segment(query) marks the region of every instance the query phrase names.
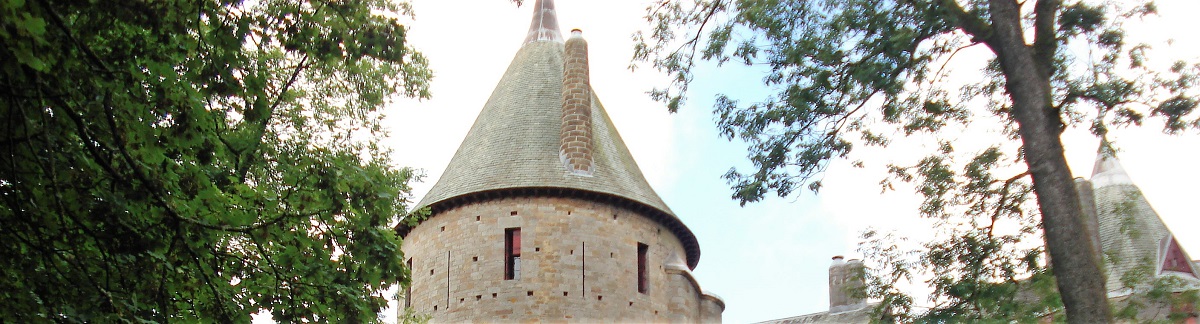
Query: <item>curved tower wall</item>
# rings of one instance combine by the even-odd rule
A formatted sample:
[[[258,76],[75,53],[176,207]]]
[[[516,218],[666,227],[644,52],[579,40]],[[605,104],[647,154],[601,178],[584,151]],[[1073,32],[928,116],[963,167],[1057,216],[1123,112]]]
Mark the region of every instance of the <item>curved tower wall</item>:
[[[459,206],[443,211],[414,228],[406,236],[403,247],[404,255],[411,259],[413,278],[410,306],[415,312],[431,315],[436,322],[459,322],[482,319],[500,321],[531,321],[535,320],[645,322],[719,322],[723,305],[714,297],[704,295],[689,274],[670,273],[663,267],[670,258],[685,254],[679,239],[655,221],[630,209],[603,202],[561,197],[506,197]],[[505,280],[505,229],[521,228],[521,273],[518,279]],[[644,294],[638,291],[638,243],[647,245],[647,264],[648,286]]]

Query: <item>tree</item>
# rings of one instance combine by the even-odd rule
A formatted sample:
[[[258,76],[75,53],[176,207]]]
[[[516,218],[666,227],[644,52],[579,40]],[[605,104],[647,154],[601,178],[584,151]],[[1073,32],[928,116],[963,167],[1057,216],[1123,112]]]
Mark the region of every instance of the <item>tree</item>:
[[[1195,66],[1179,63],[1161,74],[1147,68],[1146,45],[1127,45],[1121,21],[1155,12],[1152,3],[1125,5],[1109,2],[1044,0],[1019,2],[1008,0],[971,1],[871,0],[831,1],[722,0],[660,1],[648,8],[649,32],[635,35],[635,61],[647,61],[673,76],[668,86],[650,92],[674,112],[684,101],[697,61],[734,62],[765,68],[764,85],[775,93],[749,105],[719,94],[714,109],[723,136],[748,142],[752,172],[729,171],[725,176],[733,186],[735,199],[752,203],[771,191],[785,197],[799,187],[821,188],[817,177],[833,159],[851,159],[854,145],[887,146],[896,132],[901,137],[934,136],[942,147],[915,166],[888,166],[897,179],[909,181],[917,170],[934,180],[919,187],[926,199],[921,212],[928,216],[973,212],[966,216],[1023,214],[1010,199],[1022,199],[1011,186],[1026,183],[1035,195],[1046,247],[1068,320],[1077,323],[1111,322],[1099,260],[1081,229],[1081,205],[1063,154],[1060,133],[1082,124],[1100,136],[1112,125],[1140,124],[1147,115],[1163,118],[1168,133],[1200,126],[1195,114]],[[956,187],[950,179],[958,175],[941,156],[955,151],[954,132],[988,119],[996,121],[987,127],[1009,135],[971,157],[993,170],[1005,170],[998,156],[1011,156],[1021,164],[1013,177],[973,176],[987,181],[970,188]],[[980,81],[954,88],[954,62],[957,53],[979,47],[991,58]]]
[[[279,321],[373,322],[385,303],[384,289],[409,279],[399,248],[400,240],[389,227],[405,210],[414,171],[391,165],[388,151],[373,142],[382,135],[380,106],[395,95],[425,98],[431,74],[422,55],[405,45],[405,29],[396,18],[409,13],[407,4],[388,1],[93,1],[11,0],[0,2],[0,113],[6,117],[0,136],[0,299],[0,322],[192,322],[249,322],[249,315],[266,309]]]

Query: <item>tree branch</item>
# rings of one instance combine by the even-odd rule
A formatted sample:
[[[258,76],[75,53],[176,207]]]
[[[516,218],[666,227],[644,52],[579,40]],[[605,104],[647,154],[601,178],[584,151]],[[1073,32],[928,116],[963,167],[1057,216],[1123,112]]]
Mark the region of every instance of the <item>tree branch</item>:
[[[949,21],[953,23],[971,36],[973,42],[977,42],[988,43],[991,47],[992,28],[987,22],[969,13],[955,0],[941,0],[936,4],[945,13],[948,15]]]
[[[309,56],[305,54],[294,70],[289,78],[277,95],[270,107],[267,108],[265,112],[259,112],[259,120],[253,121],[257,130],[256,138],[246,152],[236,152],[240,155],[245,156],[245,159],[239,159],[240,164],[237,171],[237,175],[240,182],[245,182],[247,174],[254,159],[253,157],[257,152],[259,147],[266,132],[267,125],[273,117],[275,111],[280,104],[292,85],[297,81],[300,73],[308,67],[307,63]]]
[[[47,1],[41,0],[40,2],[43,8],[44,7],[55,26],[62,30],[64,34],[71,43],[74,43],[77,48],[82,51],[89,60],[107,74],[112,74],[113,72],[101,58],[85,44],[77,39],[72,31],[65,24],[62,18]]]
[[[1057,12],[1061,4],[1061,0],[1038,0],[1035,5],[1035,17],[1034,28],[1035,36],[1033,44],[1034,57],[1038,64],[1046,75],[1053,75],[1053,61],[1056,51],[1058,43],[1056,37],[1056,20]]]
[[[997,204],[997,206],[991,218],[991,223],[988,227],[988,236],[992,238],[995,222],[1000,216],[1001,213],[1008,201],[1011,186],[1018,180],[1030,175],[1028,170],[1006,180],[1001,188],[1000,199]]]

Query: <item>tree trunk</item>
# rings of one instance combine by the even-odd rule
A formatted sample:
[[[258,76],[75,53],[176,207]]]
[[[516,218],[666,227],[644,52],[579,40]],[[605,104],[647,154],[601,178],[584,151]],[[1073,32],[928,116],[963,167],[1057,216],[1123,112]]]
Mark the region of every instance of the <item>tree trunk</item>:
[[[1017,122],[1027,163],[1041,213],[1045,239],[1050,257],[1050,264],[1057,281],[1057,286],[1065,306],[1068,323],[1110,323],[1111,318],[1106,295],[1104,275],[1084,227],[1082,210],[1071,172],[1066,162],[1060,137],[1062,124],[1058,112],[1052,107],[1049,58],[1053,56],[1053,40],[1047,49],[1034,47],[1044,45],[1043,37],[1054,37],[1039,34],[1034,46],[1026,45],[1018,6],[1013,0],[991,0],[990,7],[993,34],[988,37],[987,44],[998,56],[1006,82],[1006,89],[1013,103],[1012,116]],[[1038,15],[1056,15],[1057,4],[1051,2],[1052,10],[1042,11],[1043,2],[1038,2]]]

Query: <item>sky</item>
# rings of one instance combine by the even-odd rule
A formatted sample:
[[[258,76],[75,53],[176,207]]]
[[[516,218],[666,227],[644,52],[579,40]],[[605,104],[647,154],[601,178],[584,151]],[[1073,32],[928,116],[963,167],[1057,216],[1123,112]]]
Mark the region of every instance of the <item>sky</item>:
[[[916,215],[920,197],[907,187],[881,194],[878,183],[884,176],[884,163],[912,161],[932,147],[919,141],[899,143],[886,149],[859,151],[868,168],[852,168],[849,161],[835,161],[823,176],[825,186],[818,195],[805,191],[786,198],[771,197],[743,207],[730,198],[731,190],[720,176],[732,167],[749,170],[744,144],[724,140],[717,135],[711,109],[716,92],[750,100],[764,96],[760,75],[746,69],[701,67],[686,104],[674,115],[648,97],[645,91],[663,84],[664,77],[646,66],[634,72],[629,70],[633,31],[646,28],[644,0],[597,1],[557,0],[558,19],[564,33],[579,27],[589,43],[592,85],[650,184],[699,239],[702,255],[694,273],[703,289],[721,296],[726,301],[725,322],[748,323],[824,311],[828,308],[827,270],[832,256],[862,257],[855,250],[859,234],[868,227],[916,237],[929,233],[928,223]],[[449,1],[414,0],[415,19],[406,40],[428,57],[436,76],[431,85],[432,100],[397,100],[386,109],[391,136],[382,142],[395,150],[395,163],[423,170],[427,178],[414,185],[414,202],[424,195],[440,176],[526,35],[534,0],[520,7],[506,0]],[[1195,193],[1200,180],[1200,138],[1194,130],[1180,136],[1163,135],[1154,124],[1139,128],[1111,130],[1109,137],[1122,151],[1118,154],[1126,170],[1185,248],[1200,256],[1200,214]],[[1195,59],[1200,52],[1200,39],[1192,32],[1189,14],[1200,10],[1200,5],[1186,0],[1158,1],[1161,14],[1151,22],[1129,22],[1132,34],[1154,44],[1154,56]],[[1064,135],[1065,155],[1075,176],[1090,176],[1099,139],[1075,128]]]

